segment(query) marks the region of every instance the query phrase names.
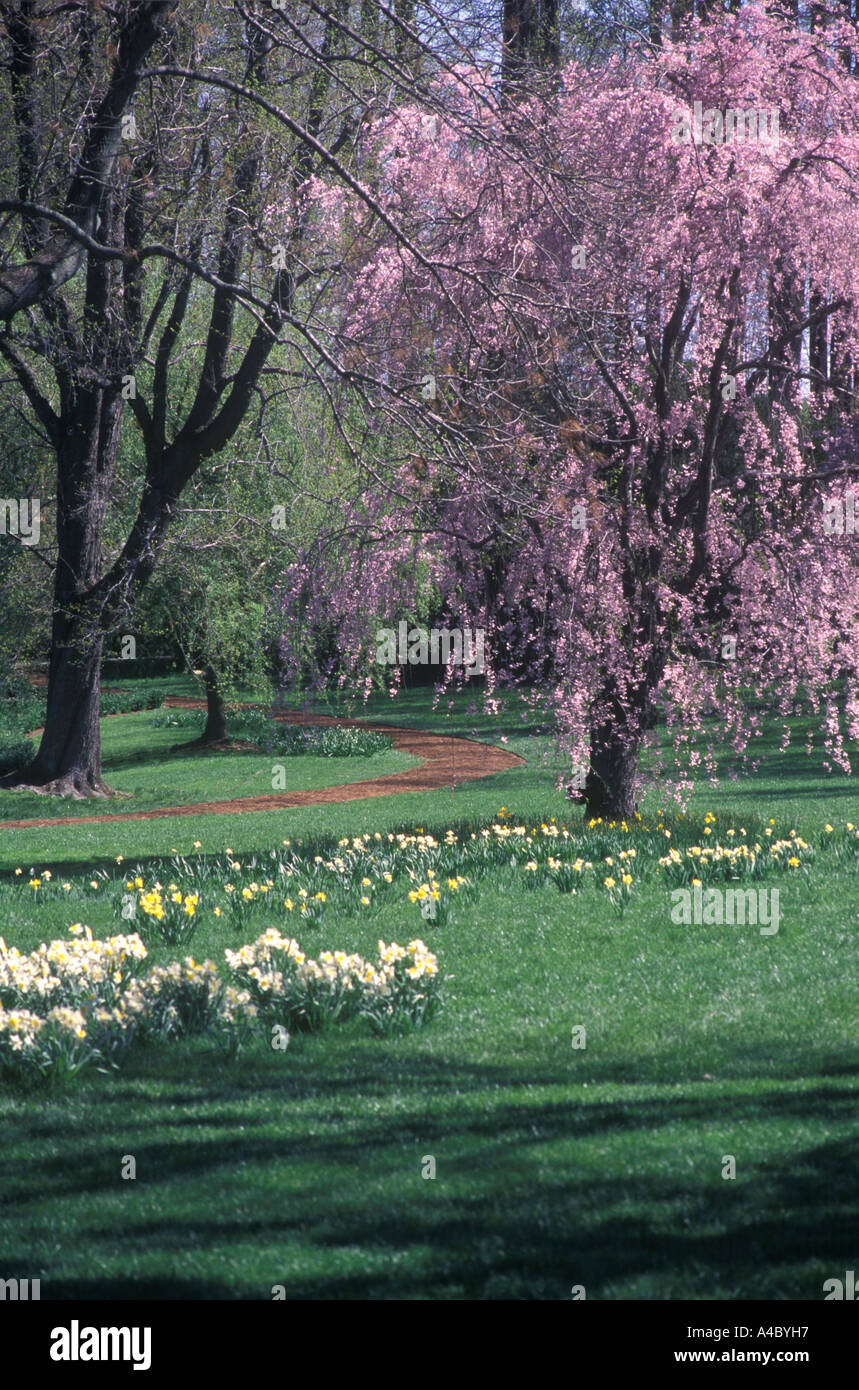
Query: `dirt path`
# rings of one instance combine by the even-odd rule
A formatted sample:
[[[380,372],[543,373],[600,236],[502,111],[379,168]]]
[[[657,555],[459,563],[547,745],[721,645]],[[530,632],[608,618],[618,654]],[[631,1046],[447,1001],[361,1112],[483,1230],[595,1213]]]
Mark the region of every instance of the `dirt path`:
[[[298,725],[339,725],[343,727],[368,728],[389,736],[396,749],[421,759],[420,765],[381,778],[317,789],[226,801],[202,803],[126,813],[0,822],[0,829],[6,830],[124,822],[193,815],[223,815],[376,798],[392,795],[436,790],[483,778],[523,763],[524,758],[493,746],[462,738],[408,730],[364,720],[287,712],[276,715],[279,720]],[[205,701],[180,697],[167,697],[164,707],[205,708]]]

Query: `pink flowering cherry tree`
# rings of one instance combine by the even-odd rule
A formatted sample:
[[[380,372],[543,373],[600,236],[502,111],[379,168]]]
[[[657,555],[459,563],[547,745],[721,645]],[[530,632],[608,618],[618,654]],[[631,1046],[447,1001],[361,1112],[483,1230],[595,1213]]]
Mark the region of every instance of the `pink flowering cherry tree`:
[[[439,79],[433,118],[417,107],[396,109],[364,130],[367,177],[389,216],[381,220],[355,192],[317,179],[304,190],[347,288],[326,313],[327,352],[362,390],[378,435],[388,441],[387,471],[372,470],[367,486],[284,577],[285,652],[323,618],[341,677],[367,682],[378,626],[432,592],[439,616],[486,632],[486,701],[517,684],[551,709],[567,760],[566,785],[592,815],[631,817],[643,792],[642,762],[681,798],[700,774],[715,775],[717,743],[752,761],[762,701],[783,725],[801,707],[818,715],[826,766],[850,773],[849,741],[859,737],[859,539],[832,524],[859,470],[859,454],[850,446],[852,367],[859,351],[859,86],[842,60],[857,34],[846,22],[809,35],[752,5],[666,43],[594,69],[569,63],[554,89],[513,104],[478,70],[464,69]],[[668,722],[678,758],[671,772],[658,762],[656,713]]]

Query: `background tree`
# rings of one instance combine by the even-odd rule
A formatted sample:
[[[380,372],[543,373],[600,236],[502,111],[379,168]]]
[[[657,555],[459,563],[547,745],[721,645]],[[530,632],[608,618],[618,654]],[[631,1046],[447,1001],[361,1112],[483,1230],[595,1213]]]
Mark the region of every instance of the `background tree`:
[[[109,253],[89,256],[85,277],[66,299],[57,292],[41,306],[42,326],[4,338],[0,349],[27,396],[34,422],[49,439],[57,458],[57,553],[46,727],[36,759],[17,782],[73,796],[105,793],[100,768],[98,689],[104,633],[130,627],[135,599],[154,569],[183,489],[203,462],[226,448],[244,419],[297,287],[295,256],[283,261],[259,236],[259,209],[263,186],[289,169],[289,154],[237,109],[229,95],[150,73],[147,84],[148,105],[136,104],[125,155],[102,190],[101,238]],[[203,4],[187,7],[174,37],[174,54],[194,62],[210,54],[254,87],[265,81],[271,42],[265,30],[235,10]],[[133,521],[119,543],[105,554],[106,528],[113,498],[124,416],[141,432],[144,460]],[[198,328],[201,283],[210,286],[203,350],[194,362],[182,337]],[[42,386],[35,363],[47,358],[55,382],[50,392]],[[292,228],[293,246],[300,242],[300,228]],[[236,320],[240,302],[249,311]]]
[[[251,457],[246,468],[215,462],[201,469],[186,490],[173,532],[165,545],[161,561],[138,604],[135,616],[138,655],[168,647],[181,653],[188,672],[200,679],[207,703],[206,723],[199,742],[203,748],[226,740],[227,703],[240,689],[258,694],[269,704],[273,693],[269,586],[286,562],[288,548],[295,543],[295,517],[291,515],[288,527],[274,526],[275,513],[285,509],[279,499],[285,495],[284,480],[295,497],[299,480],[285,472],[283,456],[270,462]],[[248,428],[239,444],[260,447]]]
[[[304,188],[318,167],[332,168],[354,191],[362,188],[347,166],[355,150],[360,116],[380,102],[379,70],[367,70],[368,55],[398,86],[409,87],[426,46],[411,25],[412,10],[308,4],[297,11],[202,0],[182,8],[163,63],[140,70],[147,88],[126,124],[127,152],[107,170],[98,209],[101,243],[88,249],[86,276],[40,303],[36,322],[0,341],[0,350],[28,399],[32,424],[52,446],[57,460],[57,548],[46,725],[38,755],[11,783],[72,796],[103,795],[98,720],[99,671],[105,634],[131,627],[134,606],[157,563],[185,488],[203,463],[227,449],[255,400],[278,339],[297,353],[303,372],[327,385],[336,372],[312,329],[319,287],[306,233],[310,211]],[[139,431],[143,457],[132,521],[114,536],[121,444],[130,423]],[[39,168],[45,182],[62,156],[62,141],[46,145]],[[31,74],[47,105],[55,99],[47,62]],[[281,215],[275,227],[262,215],[275,190]],[[112,55],[112,13],[96,35]],[[53,112],[51,129],[74,117],[73,105]],[[202,350],[198,345],[200,304],[207,305]],[[88,49],[95,64],[104,61],[100,42]],[[33,140],[18,118],[17,144]],[[270,100],[287,93],[285,107]]]

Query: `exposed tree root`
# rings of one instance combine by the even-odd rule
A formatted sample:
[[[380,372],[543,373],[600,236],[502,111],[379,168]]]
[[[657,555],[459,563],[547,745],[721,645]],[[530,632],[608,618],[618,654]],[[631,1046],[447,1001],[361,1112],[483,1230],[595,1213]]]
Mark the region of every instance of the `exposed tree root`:
[[[0,789],[80,801],[91,799],[104,799],[130,797],[131,793],[119,791],[110,787],[99,777],[94,777],[84,773],[72,773],[56,778],[40,781],[31,780],[32,769],[25,768],[8,775],[0,780]]]

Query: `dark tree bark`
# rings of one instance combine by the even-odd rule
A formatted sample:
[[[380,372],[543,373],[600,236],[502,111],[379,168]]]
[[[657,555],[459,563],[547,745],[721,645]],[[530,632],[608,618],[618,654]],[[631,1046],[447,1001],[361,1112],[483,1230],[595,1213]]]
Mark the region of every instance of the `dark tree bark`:
[[[129,261],[89,257],[81,323],[58,293],[41,306],[56,337],[52,364],[60,395],[60,412],[55,411],[29,368],[6,337],[0,337],[0,353],[13,369],[54,449],[57,457],[57,555],[46,721],[39,750],[31,765],[4,779],[2,784],[76,796],[109,794],[101,775],[99,727],[100,670],[104,636],[121,619],[130,620],[136,596],[155,568],[183,489],[203,461],[225,447],[242,423],[282,323],[284,274],[275,275],[269,306],[232,374],[226,364],[235,344],[236,295],[229,287],[238,283],[247,239],[247,201],[257,184],[261,156],[255,151],[240,161],[223,215],[217,264],[223,287],[215,291],[197,389],[184,423],[171,441],[165,437],[170,360],[189,302],[194,273],[186,271],[160,339],[151,409],[135,394],[130,400],[146,446],[146,473],[136,519],[120,553],[105,572],[103,568],[104,523],[117,462],[123,407],[123,376],[133,371],[144,303],[138,272]],[[125,186],[102,190],[102,233],[107,243],[133,248],[142,229],[139,205]]]
[[[637,810],[636,793],[643,729],[637,736],[622,738],[619,726],[611,721],[593,728],[591,735],[590,765],[585,782],[584,794],[585,812],[590,818],[631,819]]]
[[[559,63],[560,47],[558,0],[504,0],[502,15],[502,85],[507,91],[519,86],[542,71],[550,71]]]
[[[104,620],[103,602],[94,583],[98,575],[106,500],[103,483],[93,466],[93,456],[115,459],[118,442],[119,413],[116,401],[103,401],[101,391],[78,405],[76,430],[70,429],[60,446],[60,488],[57,511],[58,559],[55,574],[46,721],[38,753],[30,766],[5,779],[3,786],[21,786],[62,796],[108,795],[109,791],[102,778],[99,719],[101,662],[103,652]]]
[[[558,5],[558,0],[542,0],[540,18],[538,43],[540,54],[544,63],[553,67],[557,66],[560,60],[560,35]]]
[[[589,737],[589,762],[584,788],[567,785],[567,797],[584,803],[585,813],[591,818],[630,819],[636,812],[640,781],[640,761],[648,730],[656,726],[658,712],[653,698],[664,668],[667,652],[656,643],[648,657],[642,679],[631,689],[621,693],[610,679],[594,704]]]
[[[650,42],[656,47],[662,47],[662,28],[664,4],[662,0],[649,0],[648,7],[648,29]]]
[[[54,444],[57,460],[57,559],[54,574],[52,630],[45,727],[37,756],[29,767],[5,780],[5,785],[22,785],[63,796],[107,795],[102,775],[99,726],[100,676],[104,629],[104,601],[98,590],[105,516],[119,445],[122,407],[119,386],[102,385],[118,347],[109,306],[119,273],[117,265],[92,259],[86,272],[84,335],[79,334],[60,299],[54,304],[67,346],[74,349],[75,362],[56,367],[61,409],[56,414],[5,339],[0,350],[15,369]],[[112,235],[116,206],[103,208],[107,233]]]
[[[226,738],[226,711],[217,673],[210,663],[205,669],[204,677],[207,706],[207,719],[201,741],[203,745],[223,742]]]
[[[803,299],[801,291],[787,275],[781,284],[770,283],[768,308],[770,325],[768,352],[771,364],[768,381],[770,400],[774,401],[782,397],[785,391],[791,386],[800,367],[802,343],[802,333],[789,334],[790,327],[803,321]]]
[[[841,409],[846,415],[856,409],[855,392],[855,371],[851,352],[845,348],[843,340],[837,332],[833,332],[830,345],[829,364],[829,381]]]
[[[811,391],[816,395],[820,395],[826,387],[828,367],[827,356],[827,323],[825,317],[821,317],[810,326],[809,333],[809,366]],[[815,291],[811,296],[809,308],[811,314],[819,313],[823,306],[823,297]]]
[[[115,62],[107,88],[91,119],[81,155],[62,207],[57,209],[68,225],[59,233],[55,232],[25,264],[0,268],[0,321],[7,321],[50,295],[80,272],[87,254],[87,243],[95,241],[104,190],[111,180],[120,146],[123,117],[137,89],[145,61],[175,12],[178,0],[147,0],[129,5],[126,20],[119,35]],[[0,17],[10,42],[12,90],[22,158],[30,153],[27,165],[30,173],[36,167],[34,141],[34,108],[27,93],[35,62],[36,17],[30,4],[1,4]],[[19,171],[18,199],[0,202],[2,212],[18,212],[32,220],[39,211],[23,197],[22,178]],[[23,182],[29,186],[29,172]]]
[[[26,772],[6,778],[0,785],[22,786],[21,777],[29,790],[77,799],[108,794],[101,772],[101,751],[99,717],[101,641],[82,637],[81,624],[56,611],[53,624],[46,725],[37,756]]]
[[[29,767],[6,779],[3,783],[74,798],[108,794],[102,777],[99,714],[103,627],[102,600],[94,590],[99,574],[105,512],[118,449],[122,406],[114,369],[119,358],[115,316],[110,305],[119,273],[116,264],[92,255],[87,264],[83,330],[79,330],[58,289],[84,266],[88,253],[84,242],[98,231],[109,242],[120,210],[112,188],[124,114],[137,88],[144,63],[175,10],[175,2],[129,4],[120,30],[108,86],[92,117],[61,213],[77,230],[78,235],[58,234],[49,221],[24,213],[23,243],[29,262],[0,272],[0,321],[37,304],[60,348],[54,367],[61,405],[55,411],[33,374],[5,336],[0,351],[17,376],[57,456],[57,561],[54,575],[52,631],[45,727],[37,756]],[[27,0],[20,5],[0,5],[0,15],[10,50],[10,78],[18,153],[17,186],[19,212],[29,205],[40,158],[39,68],[42,19]],[[83,16],[81,60],[85,73],[91,70],[90,16]]]

